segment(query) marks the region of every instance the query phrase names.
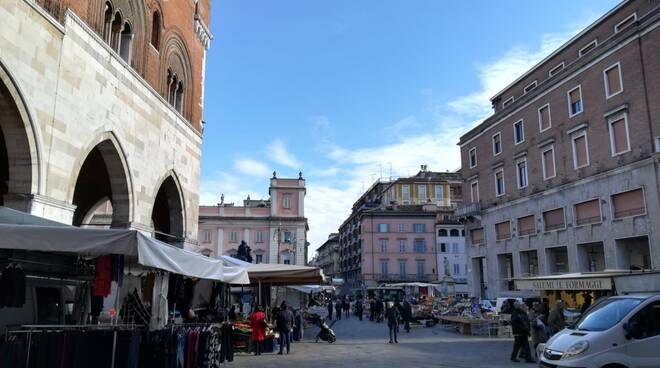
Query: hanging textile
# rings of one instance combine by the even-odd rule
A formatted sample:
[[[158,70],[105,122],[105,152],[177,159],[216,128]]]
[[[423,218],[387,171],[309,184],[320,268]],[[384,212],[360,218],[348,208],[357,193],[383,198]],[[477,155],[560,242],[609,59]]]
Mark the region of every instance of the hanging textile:
[[[93,286],[93,296],[99,296],[106,297],[111,293],[112,271],[112,261],[111,256],[102,256],[97,258],[96,263],[96,274]]]
[[[168,323],[168,302],[167,297],[169,289],[168,284],[169,286],[168,278],[163,274],[160,273],[155,276],[153,292],[152,307],[152,314],[150,326],[150,329],[154,330],[163,328]]]
[[[221,333],[221,349],[220,362],[224,364],[224,361],[232,362],[234,353],[233,348],[233,339],[234,341],[233,332],[234,328],[230,323],[226,322],[222,324]]]
[[[5,307],[22,307],[25,303],[26,276],[24,271],[20,265],[16,264],[9,264],[2,272],[0,276],[0,308]]]
[[[124,272],[124,255],[112,255],[111,257],[112,261],[111,266],[112,281],[115,281],[120,288],[123,284]]]

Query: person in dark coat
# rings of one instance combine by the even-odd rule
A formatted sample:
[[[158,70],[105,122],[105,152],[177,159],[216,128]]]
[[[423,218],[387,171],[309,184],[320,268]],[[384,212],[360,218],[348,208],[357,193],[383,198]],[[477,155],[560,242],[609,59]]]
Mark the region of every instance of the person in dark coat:
[[[527,315],[526,308],[523,304],[516,304],[511,314],[511,323],[512,333],[514,337],[514,343],[513,350],[511,354],[511,361],[516,362],[520,362],[517,358],[519,353],[523,355],[526,362],[531,363],[535,362],[532,359],[528,340],[530,333],[530,323]]]
[[[363,319],[363,301],[362,299],[358,299],[355,304],[355,308],[356,314],[360,321],[364,320]]]
[[[552,335],[553,335],[560,331],[564,329],[566,325],[565,318],[563,312],[564,308],[564,304],[562,300],[556,300],[556,308],[551,311],[548,317],[548,325],[550,329]]]
[[[341,321],[342,309],[343,304],[341,299],[337,299],[336,303],[335,304],[336,319]]]
[[[390,338],[389,343],[398,343],[397,337],[398,327],[399,320],[400,316],[399,310],[394,306],[392,302],[390,302],[386,311],[386,315]]]
[[[404,323],[404,328],[408,334],[410,331],[410,322],[412,319],[412,309],[410,303],[409,304],[407,300],[404,300],[402,307],[402,311],[403,309],[402,315]]]
[[[375,318],[374,318],[376,310],[376,304],[374,299],[370,299],[370,305],[369,303],[370,309],[370,315],[369,317],[370,321],[374,321]]]
[[[343,302],[342,306],[345,314],[345,318],[346,316],[347,320],[350,316],[350,303],[348,299],[344,299]]]
[[[327,304],[328,314],[328,320],[330,321],[332,320],[332,316],[334,307],[332,301],[330,300],[329,299]]]
[[[280,349],[278,355],[282,355],[285,344],[288,355],[290,351],[290,337],[292,329],[293,321],[294,317],[292,312],[287,306],[286,302],[282,302],[279,313],[277,319],[277,330],[280,335],[279,343],[280,345]]]

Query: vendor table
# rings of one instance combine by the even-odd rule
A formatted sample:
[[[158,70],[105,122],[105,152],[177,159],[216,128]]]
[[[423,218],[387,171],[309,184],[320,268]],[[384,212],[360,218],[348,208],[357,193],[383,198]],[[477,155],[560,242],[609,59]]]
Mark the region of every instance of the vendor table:
[[[442,316],[440,318],[443,324],[450,324],[456,326],[457,330],[462,334],[471,335],[486,335],[490,337],[492,328],[491,329],[491,324],[495,325],[499,323],[497,321],[493,321],[477,319],[472,319],[456,316]]]

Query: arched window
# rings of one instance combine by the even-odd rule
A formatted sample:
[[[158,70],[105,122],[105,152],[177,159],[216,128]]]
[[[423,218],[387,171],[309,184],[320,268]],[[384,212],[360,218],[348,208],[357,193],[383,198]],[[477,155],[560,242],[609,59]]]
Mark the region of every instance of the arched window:
[[[126,22],[121,33],[121,37],[119,53],[122,59],[123,59],[130,64],[131,60],[133,35],[132,30],[130,24]]]
[[[175,97],[175,102],[174,106],[176,110],[180,113],[183,113],[183,104],[184,90],[184,86],[183,81],[179,81],[177,87]]]
[[[103,33],[102,35],[105,42],[109,44],[110,43],[111,27],[112,20],[113,16],[113,10],[112,3],[108,1],[106,1],[105,5],[104,18],[103,29]]]
[[[456,229],[451,229],[450,232],[450,236],[453,237],[458,237],[459,235],[459,231]]]
[[[153,12],[152,24],[151,43],[157,50],[159,49],[160,37],[160,32],[161,24],[160,15],[158,11]]]
[[[123,27],[123,23],[121,13],[116,12],[113,20],[111,24],[110,46],[117,52],[119,51],[121,40],[121,35]]]
[[[445,229],[440,229],[438,233],[438,236],[443,237],[447,237],[448,233],[447,235],[447,230]]]

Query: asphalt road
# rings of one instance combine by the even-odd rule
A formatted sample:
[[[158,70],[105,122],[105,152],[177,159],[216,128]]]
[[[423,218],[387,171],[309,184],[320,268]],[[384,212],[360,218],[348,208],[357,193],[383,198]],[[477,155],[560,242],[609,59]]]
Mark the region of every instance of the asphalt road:
[[[377,324],[368,320],[360,321],[353,317],[336,322],[333,328],[337,336],[337,342],[330,344],[323,342],[315,343],[314,338],[318,330],[314,328],[306,329],[304,341],[293,343],[291,354],[282,356],[271,353],[257,357],[244,354],[237,355],[232,365],[239,367],[280,367],[285,366],[294,368],[311,367],[315,368],[334,367],[394,367],[398,368],[417,367],[436,367],[459,368],[491,367],[495,368],[514,367],[535,367],[535,364],[517,363],[511,362],[509,358],[513,343],[513,339],[464,336],[442,326],[427,328],[419,327],[414,329],[408,334],[404,332],[399,334],[399,344],[390,344],[387,326],[383,323]]]

